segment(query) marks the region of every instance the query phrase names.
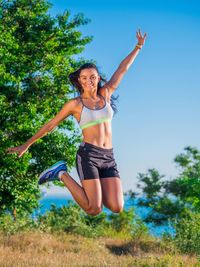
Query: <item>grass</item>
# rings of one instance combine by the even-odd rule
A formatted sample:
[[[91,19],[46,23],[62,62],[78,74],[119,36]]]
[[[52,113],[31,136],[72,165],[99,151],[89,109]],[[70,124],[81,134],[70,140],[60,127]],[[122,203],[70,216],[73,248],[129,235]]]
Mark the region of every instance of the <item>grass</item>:
[[[95,266],[102,267],[111,266],[115,267],[119,266],[136,267],[200,267],[200,263],[195,256],[180,255],[172,245],[151,237],[147,237],[143,239],[133,240],[129,238],[125,240],[117,237],[108,238],[104,237],[98,238],[91,238],[64,233],[56,234],[44,233],[37,231],[33,232],[23,232],[11,235],[0,234],[0,267],[23,267],[27,266],[48,267],[62,267],[67,266],[72,267],[76,266],[89,267]]]

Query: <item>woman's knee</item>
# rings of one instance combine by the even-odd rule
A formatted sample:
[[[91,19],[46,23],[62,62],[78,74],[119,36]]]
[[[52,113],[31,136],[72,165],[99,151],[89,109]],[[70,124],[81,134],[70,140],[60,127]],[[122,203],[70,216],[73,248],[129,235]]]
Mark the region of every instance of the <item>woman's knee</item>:
[[[86,213],[90,215],[95,216],[101,213],[102,211],[102,206],[93,206],[89,208],[86,212]]]
[[[119,213],[123,211],[124,205],[123,203],[118,203],[120,204],[114,203],[116,204],[110,205],[109,209],[113,212],[115,213]]]

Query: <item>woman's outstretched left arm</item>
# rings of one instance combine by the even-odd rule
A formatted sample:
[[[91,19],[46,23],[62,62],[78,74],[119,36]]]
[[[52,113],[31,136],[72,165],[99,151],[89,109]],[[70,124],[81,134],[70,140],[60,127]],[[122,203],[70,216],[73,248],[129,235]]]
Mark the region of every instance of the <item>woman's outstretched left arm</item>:
[[[140,30],[136,32],[136,35],[138,42],[133,51],[122,61],[117,69],[112,76],[110,80],[106,83],[105,87],[109,90],[110,94],[112,94],[114,90],[118,87],[120,82],[127,71],[134,61],[139,52],[143,45],[144,45],[147,34],[142,35],[141,31]]]

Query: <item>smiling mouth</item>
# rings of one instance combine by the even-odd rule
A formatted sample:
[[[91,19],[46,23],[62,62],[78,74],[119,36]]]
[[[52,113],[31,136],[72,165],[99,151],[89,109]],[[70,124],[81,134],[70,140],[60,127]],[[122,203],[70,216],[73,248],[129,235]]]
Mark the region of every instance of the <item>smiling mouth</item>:
[[[90,87],[93,87],[95,85],[93,84],[90,84],[86,86]]]

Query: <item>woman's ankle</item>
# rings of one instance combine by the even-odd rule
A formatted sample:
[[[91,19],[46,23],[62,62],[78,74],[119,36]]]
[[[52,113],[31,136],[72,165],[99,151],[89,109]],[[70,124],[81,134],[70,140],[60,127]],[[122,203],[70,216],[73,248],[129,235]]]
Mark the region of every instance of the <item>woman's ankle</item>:
[[[66,171],[62,171],[62,170],[58,173],[58,177],[61,182],[62,180],[62,176],[65,172],[66,174]]]

